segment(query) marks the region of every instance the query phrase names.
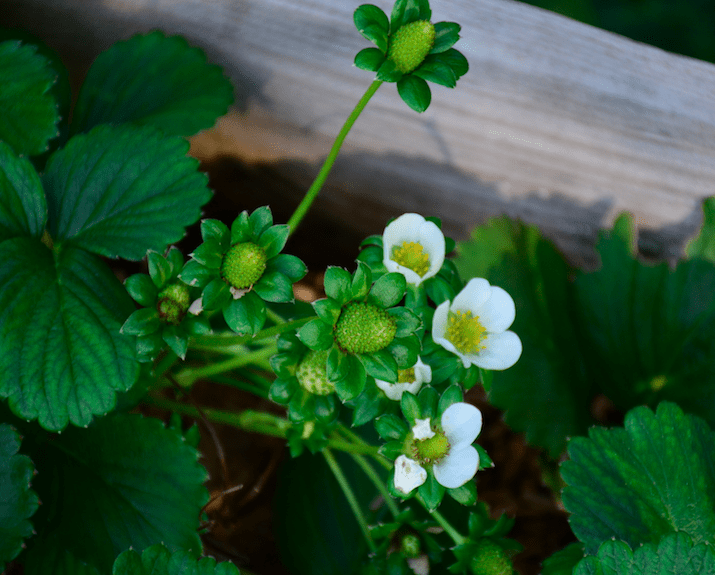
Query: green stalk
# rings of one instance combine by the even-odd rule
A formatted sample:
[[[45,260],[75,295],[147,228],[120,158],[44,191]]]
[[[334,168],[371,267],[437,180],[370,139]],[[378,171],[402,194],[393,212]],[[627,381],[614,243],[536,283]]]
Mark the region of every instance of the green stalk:
[[[289,220],[288,225],[290,230],[289,233],[292,234],[304,217],[320,191],[331,170],[343,143],[348,133],[370,99],[383,82],[379,80],[374,80],[346,120],[337,137],[316,178],[310,187],[305,196]]]
[[[226,360],[195,368],[186,368],[180,371],[176,376],[177,381],[184,387],[190,387],[197,379],[206,378],[223,373],[248,365],[259,363],[264,361],[268,358],[277,353],[277,348],[275,344],[271,344],[262,349],[253,351],[226,359]]]
[[[441,513],[435,510],[431,512],[428,508],[422,497],[418,494],[417,494],[416,498],[421,505],[426,509],[437,522],[452,539],[456,545],[462,545],[467,539],[457,531]]]
[[[316,317],[311,317],[301,318],[267,328],[260,331],[255,337],[250,335],[238,336],[240,335],[209,335],[195,336],[190,339],[190,348],[195,341],[203,350],[207,345],[216,348],[223,347],[234,346],[246,343],[251,343],[274,337],[284,332],[299,328]]]
[[[369,548],[372,553],[376,552],[377,548],[370,534],[368,525],[361,508],[352,488],[339,465],[329,449],[323,448],[322,453],[335,477],[349,504],[362,531]]]
[[[364,472],[382,495],[388,508],[393,516],[396,517],[400,512],[398,507],[388,489],[378,474],[366,460],[364,457],[356,453],[350,453],[350,455],[353,459]]]

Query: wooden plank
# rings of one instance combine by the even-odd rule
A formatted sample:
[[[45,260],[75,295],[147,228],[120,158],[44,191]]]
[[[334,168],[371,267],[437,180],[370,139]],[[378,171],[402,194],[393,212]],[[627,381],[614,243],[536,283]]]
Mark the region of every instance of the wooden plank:
[[[540,226],[576,260],[589,260],[596,231],[623,209],[634,213],[652,253],[675,256],[700,222],[700,201],[715,191],[715,65],[671,54],[511,0],[434,0],[433,21],[450,20],[462,23],[462,40],[456,45],[468,58],[471,68],[454,91],[435,86],[430,110],[418,116],[398,99],[393,85],[382,86],[353,130],[319,206],[357,231],[378,232],[385,218],[408,210],[441,216],[449,232],[463,238],[473,224],[495,214],[508,213]],[[212,60],[225,66],[247,104],[247,114],[232,113],[213,130],[193,138],[193,152],[202,159],[227,154],[250,161],[274,161],[282,171],[308,184],[342,122],[373,78],[350,64],[356,51],[369,45],[352,27],[353,0],[110,0],[88,3],[83,0],[12,0],[2,16],[6,25],[19,25],[43,37],[82,67],[100,50],[134,32],[156,28],[183,34],[206,50]],[[390,3],[372,0],[389,12]]]

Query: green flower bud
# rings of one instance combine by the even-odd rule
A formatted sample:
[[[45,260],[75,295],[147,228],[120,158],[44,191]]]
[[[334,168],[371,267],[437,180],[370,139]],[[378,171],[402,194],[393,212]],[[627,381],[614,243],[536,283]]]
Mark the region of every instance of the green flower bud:
[[[395,319],[383,309],[372,304],[361,302],[353,302],[343,309],[335,327],[335,336],[337,344],[346,352],[355,354],[362,353],[372,353],[383,349],[393,341],[397,328]]]
[[[418,536],[414,534],[406,534],[402,539],[400,547],[400,551],[404,557],[409,558],[415,558],[419,556],[421,551],[421,547],[420,540]]]
[[[168,286],[158,294],[157,307],[161,321],[167,324],[174,325],[178,325],[185,316],[189,308],[190,302],[190,296],[188,287],[182,283],[173,283]]]
[[[405,74],[411,72],[419,66],[433,47],[435,38],[435,28],[431,22],[423,20],[412,22],[401,27],[397,31],[391,38],[387,56],[395,65],[397,70]]]
[[[473,575],[512,575],[513,571],[511,560],[504,549],[489,539],[483,538],[476,543],[474,549],[474,553],[470,561],[470,570]]]
[[[327,350],[309,351],[298,367],[296,372],[296,376],[301,386],[307,391],[315,395],[327,395],[331,393],[335,390],[334,384],[329,381],[327,377],[326,364],[328,354]]]
[[[266,268],[267,258],[263,249],[254,243],[250,242],[246,242],[233,245],[224,256],[221,267],[221,275],[230,285],[237,289],[243,289],[250,288],[262,275]]]

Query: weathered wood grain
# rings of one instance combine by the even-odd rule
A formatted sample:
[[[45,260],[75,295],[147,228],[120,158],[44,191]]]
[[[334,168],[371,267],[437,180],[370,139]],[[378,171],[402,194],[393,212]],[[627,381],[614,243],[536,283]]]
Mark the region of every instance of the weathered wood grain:
[[[434,87],[432,107],[420,116],[400,102],[393,85],[383,85],[354,128],[318,207],[355,228],[371,233],[381,228],[385,218],[408,210],[442,216],[448,231],[464,237],[471,225],[493,214],[508,213],[540,226],[575,259],[589,259],[596,230],[623,209],[635,213],[651,252],[674,256],[700,221],[700,200],[715,193],[715,65],[670,54],[526,5],[506,0],[433,0],[433,20],[457,20],[464,26],[458,47],[468,58],[471,68],[455,90]],[[2,22],[35,32],[83,68],[97,52],[131,33],[157,28],[183,34],[206,50],[213,61],[225,66],[246,106],[246,114],[232,113],[213,130],[193,138],[193,151],[198,156],[231,155],[251,161],[272,161],[307,185],[347,114],[372,79],[371,74],[352,67],[353,54],[368,44],[351,25],[355,0],[102,0],[15,0],[3,3]],[[390,3],[371,0],[389,12]]]

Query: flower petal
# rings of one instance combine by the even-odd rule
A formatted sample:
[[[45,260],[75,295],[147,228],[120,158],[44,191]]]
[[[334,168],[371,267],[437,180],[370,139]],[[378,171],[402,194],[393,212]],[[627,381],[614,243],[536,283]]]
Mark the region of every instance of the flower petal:
[[[420,440],[430,439],[428,438],[434,437],[435,433],[431,428],[430,421],[429,417],[425,419],[415,419],[415,424],[412,428],[412,432],[415,439]]]
[[[479,322],[486,328],[487,332],[494,333],[500,333],[508,329],[515,319],[515,305],[511,296],[504,290],[497,286],[491,286],[491,297],[478,309]]]
[[[445,341],[444,336],[446,332],[448,323],[448,314],[450,310],[450,301],[445,301],[437,307],[433,315],[432,332],[433,340],[437,343],[444,346],[443,341]],[[454,347],[450,344],[451,348],[446,348],[454,352]]]
[[[415,381],[420,383],[420,385],[423,383],[427,383],[431,382],[432,376],[432,370],[429,365],[425,364],[421,361],[421,357],[419,357],[416,363],[413,367],[415,374]]]
[[[494,334],[488,334],[484,341],[485,349],[478,354],[464,356],[472,363],[483,369],[494,370],[504,370],[514,365],[519,358],[522,352],[522,344],[519,337],[513,331],[505,331],[505,332]]]
[[[435,477],[440,484],[448,488],[456,488],[461,486],[475,476],[479,465],[479,457],[478,453],[474,447],[470,445],[466,445],[460,449],[451,449],[449,454],[440,462],[433,466],[433,470]]]
[[[451,450],[459,449],[464,445],[471,445],[479,434],[482,427],[482,414],[478,408],[468,403],[460,402],[451,405],[442,413],[441,422],[442,428],[449,441],[451,446]]]
[[[473,315],[479,315],[478,310],[489,300],[491,293],[491,287],[489,283],[486,279],[478,278],[472,278],[454,299],[450,308],[451,310],[472,311]]]
[[[427,477],[427,472],[417,462],[401,454],[395,462],[394,485],[396,489],[402,493],[407,494],[424,483]]]
[[[413,213],[407,213],[397,218],[386,227],[383,236],[383,263],[388,271],[402,273],[408,283],[418,285],[423,281],[437,274],[444,261],[445,253],[445,241],[444,236],[438,226],[432,222],[426,220],[423,216]],[[414,271],[399,264],[392,259],[393,248],[405,242],[412,242],[420,244],[429,257],[430,267],[424,276],[420,276]]]
[[[445,239],[443,233],[437,225],[430,221],[426,221],[418,228],[417,233],[418,241],[429,255],[430,261],[430,267],[427,273],[422,277],[422,281],[434,276],[438,273],[444,263],[446,247]]]

